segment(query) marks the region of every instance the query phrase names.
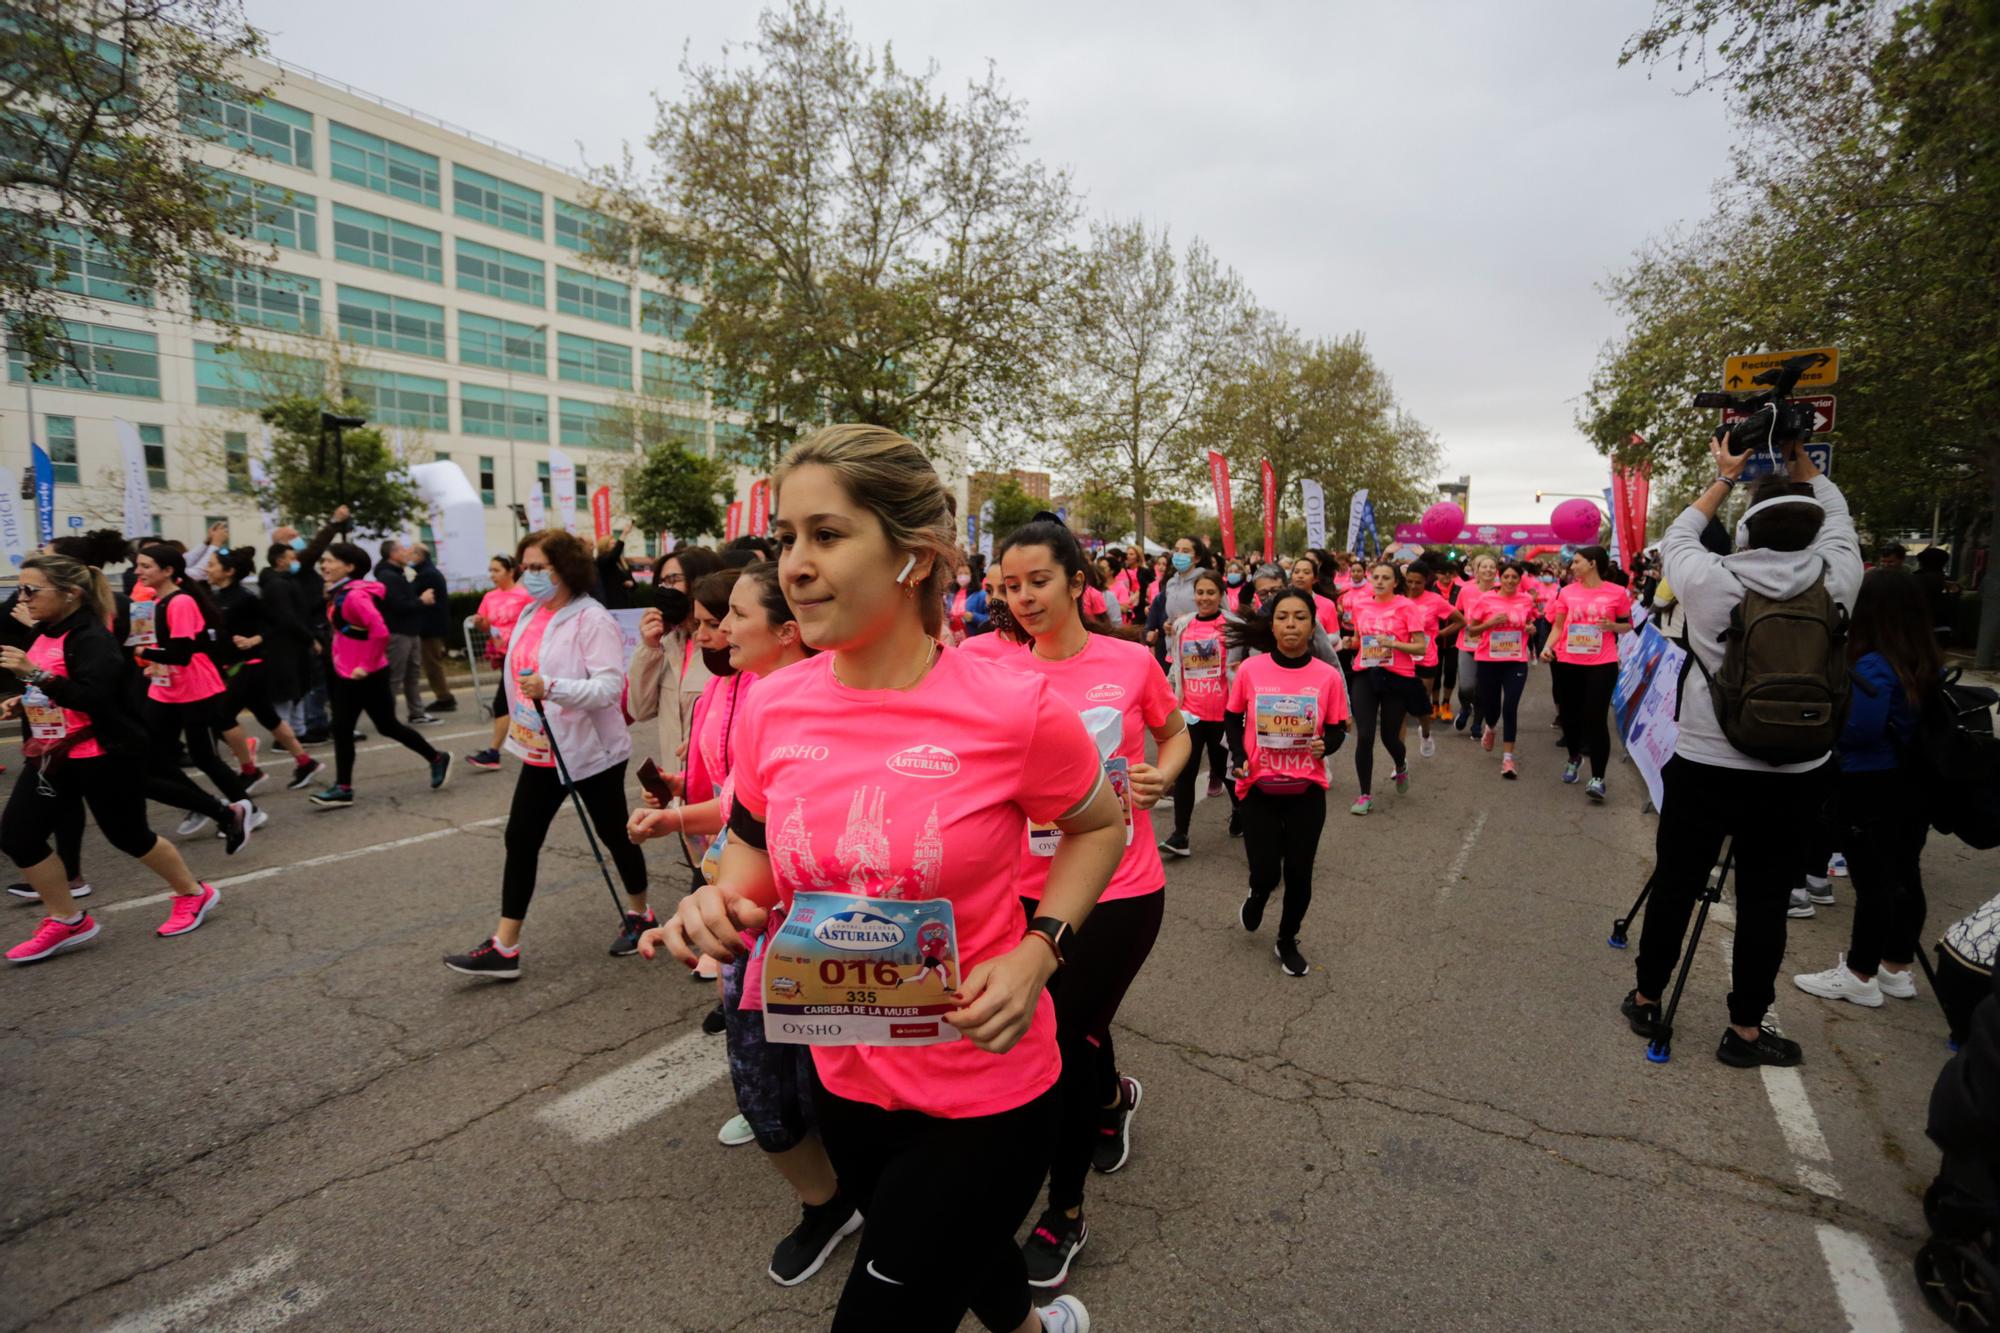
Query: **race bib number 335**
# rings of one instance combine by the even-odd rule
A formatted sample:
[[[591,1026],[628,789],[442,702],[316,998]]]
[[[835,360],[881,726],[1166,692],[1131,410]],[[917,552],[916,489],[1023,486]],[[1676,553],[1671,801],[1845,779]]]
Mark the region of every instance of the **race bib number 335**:
[[[805,892],[797,894],[787,917],[768,943],[762,969],[762,999],[766,1041],[796,1044],[901,1046],[934,1044],[958,1039],[961,1034],[941,1017],[958,1006],[950,998],[962,979],[952,905],[946,898],[911,901],[866,898],[842,893]]]

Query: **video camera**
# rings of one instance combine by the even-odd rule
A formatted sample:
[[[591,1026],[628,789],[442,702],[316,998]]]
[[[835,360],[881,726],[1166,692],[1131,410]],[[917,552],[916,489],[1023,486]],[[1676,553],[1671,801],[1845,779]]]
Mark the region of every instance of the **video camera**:
[[[1694,406],[1702,408],[1731,408],[1750,413],[1725,429],[1728,453],[1737,456],[1760,448],[1773,453],[1794,442],[1802,442],[1814,432],[1814,411],[1810,404],[1792,402],[1789,398],[1801,375],[1827,362],[1827,355],[1816,352],[1790,358],[1754,377],[1753,383],[1769,387],[1750,394],[1707,392],[1695,395]]]

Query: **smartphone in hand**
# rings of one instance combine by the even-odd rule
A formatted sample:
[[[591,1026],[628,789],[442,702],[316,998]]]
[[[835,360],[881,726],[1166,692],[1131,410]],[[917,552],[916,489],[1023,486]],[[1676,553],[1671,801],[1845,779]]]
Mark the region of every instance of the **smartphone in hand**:
[[[659,801],[663,807],[671,803],[674,798],[674,793],[666,778],[653,759],[649,757],[642,765],[638,772],[638,779],[642,787]]]

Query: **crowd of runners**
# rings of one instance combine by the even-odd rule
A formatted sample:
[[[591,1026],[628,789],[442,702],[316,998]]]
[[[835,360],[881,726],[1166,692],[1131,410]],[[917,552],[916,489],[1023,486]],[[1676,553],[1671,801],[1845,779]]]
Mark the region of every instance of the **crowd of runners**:
[[[1191,535],[1153,559],[1138,549],[1091,551],[1052,513],[1000,539],[989,563],[961,548],[950,496],[921,450],[887,429],[841,425],[799,443],[774,475],[774,535],[660,557],[632,655],[606,602],[626,606],[635,580],[619,558],[563,531],[534,532],[494,559],[474,623],[495,676],[490,745],[456,759],[417,730],[458,705],[442,668],[450,626],[444,582],[420,546],[352,543],[345,511],[311,536],[280,528],[263,551],[92,534],[63,540],[22,565],[0,661],[23,685],[0,709],[24,723],[25,760],[0,821],[0,843],[46,915],[8,960],[35,963],[96,937],[81,849],[86,809],[114,850],[142,861],[173,894],[161,936],[198,929],[221,898],[189,865],[236,854],[273,813],[272,784],[299,792],[298,816],[353,807],[360,722],[423,757],[439,790],[457,765],[514,773],[495,928],[443,965],[482,980],[519,979],[541,845],[567,805],[581,814],[616,879],[622,921],[609,953],[676,960],[718,1000],[704,1023],[725,1045],[738,1110],[718,1138],[759,1147],[800,1208],[767,1267],[778,1284],[804,1283],[857,1231],[835,1328],[951,1329],[968,1309],[990,1329],[1088,1329],[1080,1299],[1055,1295],[1090,1236],[1089,1184],[1128,1165],[1143,1086],[1118,1066],[1113,1020],[1161,931],[1168,864],[1190,855],[1197,798],[1225,798],[1247,872],[1236,925],[1269,936],[1281,975],[1308,976],[1304,937],[1334,768],[1352,762],[1352,816],[1390,817],[1445,740],[1504,782],[1543,781],[1605,801],[1620,640],[1674,595],[1642,561],[1635,579],[1597,545],[1528,560],[1437,552],[1391,561],[1317,549],[1274,564],[1222,559]],[[1843,742],[1847,846],[1819,846],[1798,864],[1793,916],[1829,899],[1829,875],[1853,867],[1855,940],[1839,965],[1797,981],[1812,994],[1868,1005],[1915,993],[1909,971],[1925,920],[1916,862],[1924,822],[1895,788],[1893,742],[1941,664],[1920,616],[1902,614],[1900,573],[1882,569],[1853,598],[1858,677],[1873,691]],[[1991,906],[1948,938],[1960,1036],[1997,933]],[[1557,760],[1541,766],[1523,752],[1518,706],[1539,666],[1555,703]],[[1663,953],[1653,948],[1623,1009],[1637,1031],[1656,1021]],[[927,1197],[944,1180],[956,1202],[948,1227],[929,1209],[871,1205]],[[184,814],[178,843],[151,831],[147,801]],[[290,773],[266,775],[256,755],[264,739],[288,755]],[[1746,1063],[1788,1062],[1745,1037]],[[652,753],[633,774],[634,722]],[[304,747],[332,742],[333,771]]]

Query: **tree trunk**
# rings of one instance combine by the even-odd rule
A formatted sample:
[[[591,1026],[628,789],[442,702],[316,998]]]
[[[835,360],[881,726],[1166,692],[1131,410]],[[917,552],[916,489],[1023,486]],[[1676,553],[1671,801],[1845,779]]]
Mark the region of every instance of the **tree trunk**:
[[[1991,670],[2000,665],[2000,582],[1992,563],[1993,538],[2000,529],[2000,445],[1989,451],[1989,520],[1987,529],[1988,563],[1982,586],[1980,602],[1980,620],[1976,643],[1975,666],[1981,670]],[[1969,551],[1966,569],[1971,568]]]
[[[1133,520],[1134,545],[1139,548],[1143,556],[1145,552],[1147,532],[1146,520],[1147,490],[1142,471],[1135,469],[1133,475],[1133,501],[1134,505]]]

